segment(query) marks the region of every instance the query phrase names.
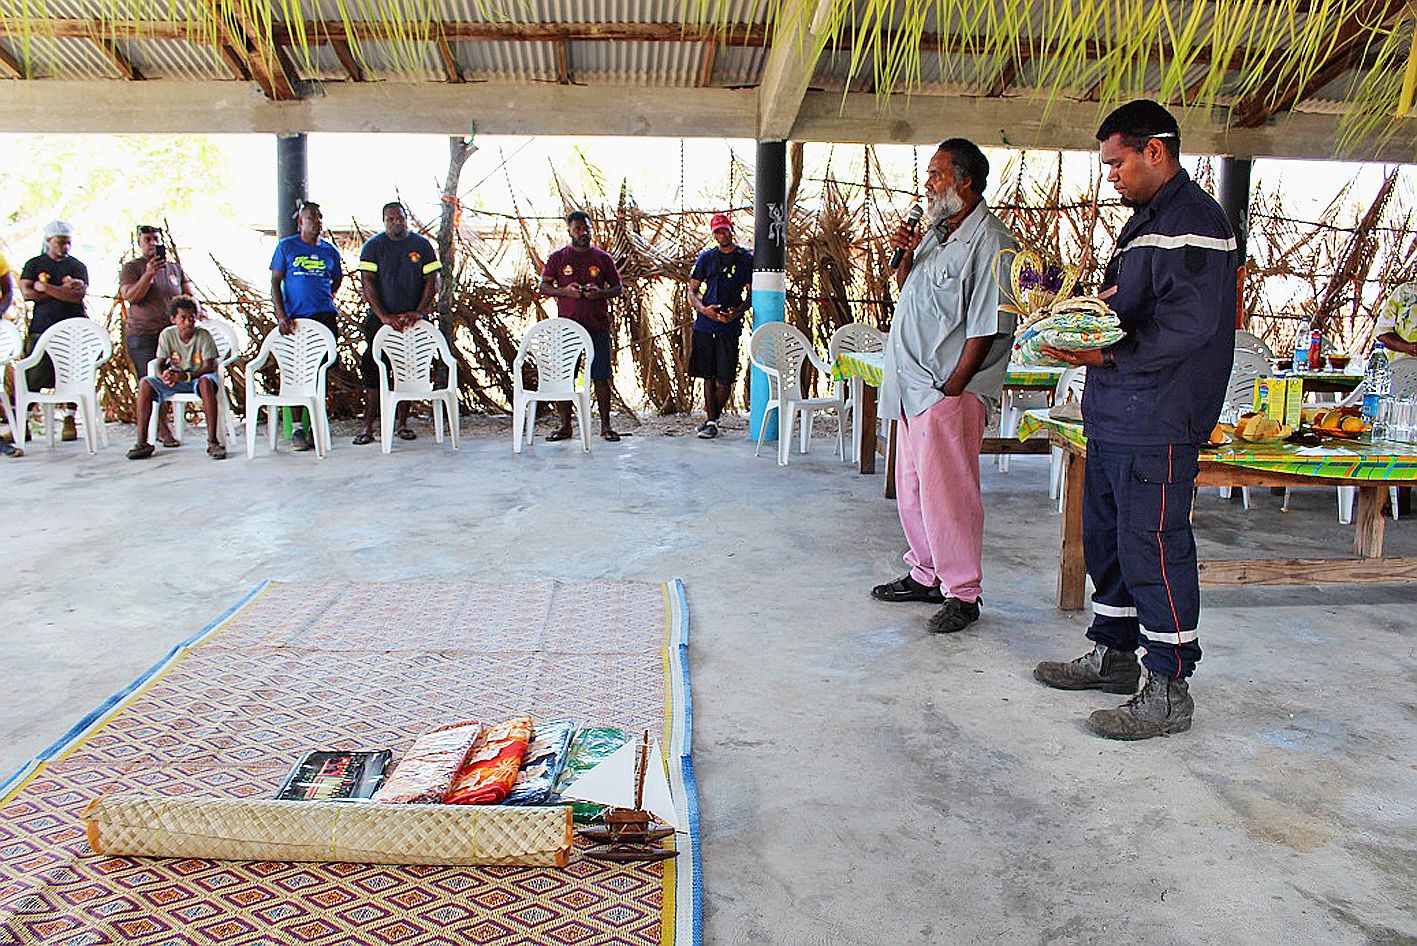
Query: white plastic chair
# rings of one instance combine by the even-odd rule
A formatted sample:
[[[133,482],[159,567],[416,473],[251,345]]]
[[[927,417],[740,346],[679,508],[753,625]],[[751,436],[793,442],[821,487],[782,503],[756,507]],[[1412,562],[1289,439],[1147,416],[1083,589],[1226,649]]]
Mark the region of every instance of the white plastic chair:
[[[1053,404],[1058,407],[1064,404],[1071,398],[1081,406],[1086,380],[1086,367],[1069,367],[1062,372],[1054,389]],[[1069,454],[1060,447],[1050,444],[1050,453],[1049,494],[1051,499],[1056,501],[1056,509],[1061,515],[1063,503],[1062,485]]]
[[[250,338],[248,332],[236,323],[232,321],[219,316],[208,314],[203,310],[197,322],[198,327],[202,327],[212,330],[214,326],[226,332],[233,341],[233,345],[238,357],[250,345]]]
[[[225,320],[208,319],[200,323],[198,327],[206,329],[212,336],[218,351],[218,364],[216,372],[220,381],[217,392],[219,435],[224,445],[237,437],[234,418],[227,389],[227,369],[238,357],[241,349],[231,324]],[[185,422],[184,405],[190,403],[201,404],[200,394],[196,392],[189,394],[175,394],[168,398],[168,402],[174,404],[173,423],[173,434],[179,442],[183,438]],[[148,443],[156,442],[159,410],[155,404],[149,420],[148,431]],[[159,362],[154,358],[148,363],[147,376],[151,377],[157,374]]]
[[[96,387],[97,368],[112,356],[112,343],[106,331],[88,318],[70,318],[50,326],[39,338],[31,355],[14,363],[15,387],[15,418],[26,418],[31,404],[42,404],[45,425],[51,450],[55,446],[54,404],[76,403],[84,431],[85,442],[90,453],[96,453],[98,445],[108,446],[107,431],[99,410]],[[55,383],[51,394],[29,391],[25,373],[40,363],[45,354],[49,356],[54,366]],[[17,446],[22,445],[24,431],[19,431]]]
[[[0,318],[0,402],[3,406],[4,415],[16,447],[23,447],[24,431],[18,424],[13,402],[9,392],[5,388],[5,369],[19,359],[23,352],[23,337],[19,329],[13,322]]]
[[[276,450],[279,407],[297,407],[309,410],[314,428],[312,432],[317,457],[323,458],[331,447],[328,415],[326,407],[326,377],[328,368],[337,357],[335,338],[328,328],[310,319],[296,319],[293,333],[283,336],[277,328],[267,335],[255,359],[248,363],[246,371],[246,427],[248,459],[254,459],[257,426],[261,408],[266,407],[270,449]],[[279,377],[279,390],[275,393],[258,392],[256,379],[259,371],[272,357],[276,360]]]
[[[1227,386],[1221,417],[1224,422],[1234,423],[1241,413],[1249,411],[1253,405],[1255,380],[1272,375],[1271,363],[1266,355],[1251,349],[1239,347],[1237,342],[1232,370]],[[1250,503],[1250,487],[1241,487],[1242,507],[1248,511]],[[1232,496],[1232,487],[1224,486],[1218,488],[1220,499],[1227,500]]]
[[[787,466],[794,423],[800,423],[800,452],[804,454],[809,452],[813,416],[816,411],[838,409],[838,400],[835,396],[811,398],[805,396],[801,388],[801,372],[804,361],[809,361],[818,370],[830,375],[831,366],[820,359],[803,333],[786,322],[772,321],[755,328],[750,339],[750,361],[768,377],[769,397],[762,418],[755,457],[759,455],[767,428],[767,416],[775,410],[779,415],[778,465]],[[843,442],[842,424],[838,423],[837,437],[839,450]]]
[[[1006,387],[1002,392],[999,422],[999,435],[1002,439],[1011,440],[1017,436],[1024,412],[1029,409],[1046,407],[1048,402],[1048,392],[1035,390],[1013,390]],[[1010,471],[1011,458],[1008,453],[1000,453],[995,456],[995,462],[1000,473],[1006,474]]]
[[[837,328],[828,341],[828,362],[835,366],[841,353],[880,352],[885,348],[886,335],[874,327],[858,322],[852,322]],[[849,435],[844,441],[850,445],[851,456],[847,458],[845,448],[841,452],[844,460],[859,462],[860,430],[861,420],[856,409],[862,399],[864,381],[858,377],[834,382],[837,400],[837,411],[843,431],[847,429],[847,418],[850,417]]]
[[[1274,354],[1269,345],[1256,335],[1244,330],[1237,330],[1235,334],[1235,350],[1257,353],[1269,362],[1274,361]]]
[[[514,385],[513,410],[513,454],[522,452],[523,441],[531,445],[534,435],[534,414],[537,404],[543,402],[571,402],[577,414],[583,451],[590,452],[590,363],[593,356],[590,336],[582,326],[571,320],[557,317],[537,322],[524,335],[512,365]],[[523,384],[523,368],[528,356],[536,364],[538,380],[536,389],[526,389]],[[584,358],[585,371],[577,378],[577,367]]]
[[[458,450],[459,416],[457,366],[441,332],[427,320],[421,320],[403,332],[384,324],[372,341],[372,355],[378,371],[382,452],[391,453],[397,404],[407,401],[429,401],[433,409],[436,442],[443,443],[443,427],[446,414],[453,449]],[[434,389],[431,379],[432,364],[435,358],[441,359],[448,368],[448,382],[445,387]]]

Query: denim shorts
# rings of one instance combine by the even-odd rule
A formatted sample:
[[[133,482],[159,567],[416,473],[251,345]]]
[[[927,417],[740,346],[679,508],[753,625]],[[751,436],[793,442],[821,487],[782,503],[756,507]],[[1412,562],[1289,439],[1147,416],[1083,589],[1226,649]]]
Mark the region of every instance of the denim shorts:
[[[155,392],[160,402],[164,402],[174,395],[185,394],[199,394],[198,385],[200,381],[210,379],[219,389],[221,382],[216,373],[208,373],[188,381],[181,381],[172,386],[165,384],[160,377],[150,376],[145,379]]]

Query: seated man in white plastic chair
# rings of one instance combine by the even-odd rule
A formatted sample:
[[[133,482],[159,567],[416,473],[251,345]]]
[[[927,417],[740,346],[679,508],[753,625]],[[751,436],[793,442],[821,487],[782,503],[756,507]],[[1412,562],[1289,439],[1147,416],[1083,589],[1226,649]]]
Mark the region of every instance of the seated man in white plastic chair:
[[[226,459],[226,450],[219,440],[220,422],[217,397],[222,383],[218,374],[219,354],[214,338],[206,329],[197,326],[198,305],[191,296],[179,295],[171,299],[169,307],[172,323],[159,336],[156,358],[157,373],[141,379],[137,393],[137,443],[126,453],[130,460],[147,459],[156,450],[148,438],[148,428],[155,402],[160,405],[176,394],[198,394],[202,401],[208,437],[207,455],[216,460]]]

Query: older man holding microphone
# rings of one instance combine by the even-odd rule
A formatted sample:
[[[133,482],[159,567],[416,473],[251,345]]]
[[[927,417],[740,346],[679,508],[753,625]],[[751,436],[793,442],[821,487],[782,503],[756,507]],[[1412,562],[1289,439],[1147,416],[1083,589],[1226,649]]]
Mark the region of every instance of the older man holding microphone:
[[[1014,326],[1014,316],[1000,310],[1002,290],[992,275],[998,253],[1017,250],[1017,241],[983,201],[989,167],[982,150],[964,138],[942,141],[929,163],[925,187],[929,200],[924,231],[903,222],[891,240],[900,257],[895,276],[901,288],[888,341],[879,404],[882,419],[897,420],[896,488],[899,514],[909,547],[905,560],[911,570],[899,579],[873,588],[872,596],[881,601],[935,603],[941,606],[926,625],[934,633],[956,633],[980,618],[984,513],[980,491],[979,454],[990,410],[997,406],[1007,368]]]

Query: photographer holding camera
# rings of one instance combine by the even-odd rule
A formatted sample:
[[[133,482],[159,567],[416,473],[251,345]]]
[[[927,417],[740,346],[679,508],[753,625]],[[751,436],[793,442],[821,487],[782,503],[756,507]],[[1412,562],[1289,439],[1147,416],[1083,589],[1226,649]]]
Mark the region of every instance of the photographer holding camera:
[[[177,261],[169,258],[168,248],[161,228],[144,224],[136,229],[140,256],[124,264],[120,273],[120,295],[125,304],[126,314],[124,325],[125,344],[136,375],[140,380],[147,376],[149,362],[156,357],[160,334],[170,325],[169,302],[178,295],[192,296],[196,292]],[[171,407],[165,405],[159,416],[158,441],[165,447],[179,446],[170,428]]]

